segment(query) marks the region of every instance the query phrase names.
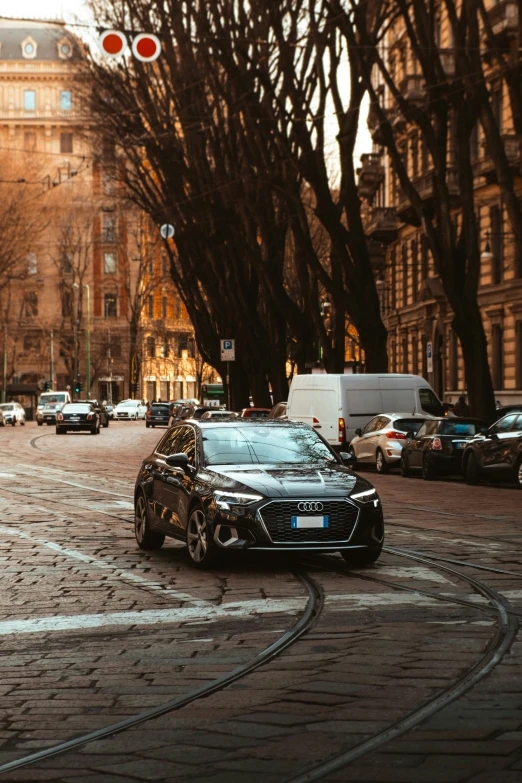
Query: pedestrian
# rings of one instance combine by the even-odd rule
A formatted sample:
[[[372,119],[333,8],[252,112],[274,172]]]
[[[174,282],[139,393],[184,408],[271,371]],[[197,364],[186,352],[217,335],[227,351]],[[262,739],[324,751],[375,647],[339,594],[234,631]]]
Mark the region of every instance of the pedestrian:
[[[467,405],[465,397],[462,394],[459,398],[457,403],[454,408],[455,415],[458,417],[466,417],[470,415],[470,410],[468,405]]]

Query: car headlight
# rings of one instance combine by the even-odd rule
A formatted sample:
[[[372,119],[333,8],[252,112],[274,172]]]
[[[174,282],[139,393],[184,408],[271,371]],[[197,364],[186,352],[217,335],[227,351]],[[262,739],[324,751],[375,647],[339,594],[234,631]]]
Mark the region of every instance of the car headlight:
[[[376,508],[380,502],[377,491],[373,488],[367,490],[356,492],[350,495],[350,498],[359,502],[360,503],[373,503]]]
[[[263,496],[255,494],[240,492],[230,492],[217,490],[213,492],[216,503],[216,506],[221,510],[229,510],[234,506],[248,506],[263,499]]]

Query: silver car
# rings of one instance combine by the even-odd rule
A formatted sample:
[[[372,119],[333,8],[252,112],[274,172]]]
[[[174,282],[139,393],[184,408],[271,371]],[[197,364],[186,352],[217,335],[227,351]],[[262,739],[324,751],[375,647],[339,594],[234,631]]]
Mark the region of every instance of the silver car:
[[[15,426],[17,422],[24,426],[26,419],[25,409],[17,402],[12,402],[10,403],[5,403],[0,405],[5,423]]]
[[[375,465],[378,473],[388,473],[391,467],[400,464],[401,453],[408,432],[417,433],[424,421],[433,417],[424,414],[398,413],[388,413],[378,415],[372,419],[361,429],[357,429],[349,447],[350,452],[355,456],[358,464]]]

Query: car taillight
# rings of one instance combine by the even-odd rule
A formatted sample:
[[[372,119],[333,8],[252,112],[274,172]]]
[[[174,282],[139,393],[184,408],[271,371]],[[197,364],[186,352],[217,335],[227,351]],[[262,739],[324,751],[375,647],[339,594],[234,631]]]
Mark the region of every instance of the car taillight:
[[[151,411],[149,410],[146,415],[150,417],[151,415]]]
[[[432,449],[437,450],[442,450],[443,446],[440,438],[436,437],[433,440],[432,445]]]
[[[344,418],[339,418],[338,421],[338,437],[339,443],[340,443],[344,442],[345,438],[345,422]]]
[[[60,412],[57,416],[57,419],[61,421],[63,420],[63,416]]]
[[[395,439],[399,440],[406,439],[406,434],[401,432],[395,431],[391,431],[387,433],[386,432],[386,437],[390,439]]]
[[[93,416],[93,413],[92,415],[91,413],[87,415],[87,420],[92,420]]]

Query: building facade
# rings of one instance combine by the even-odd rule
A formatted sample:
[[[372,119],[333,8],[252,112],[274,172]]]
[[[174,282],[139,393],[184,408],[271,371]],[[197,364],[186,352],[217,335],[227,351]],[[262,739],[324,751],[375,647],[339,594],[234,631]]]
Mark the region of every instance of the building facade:
[[[359,172],[359,191],[364,202],[366,231],[380,295],[383,319],[388,330],[389,371],[423,374],[443,400],[454,402],[465,390],[464,369],[459,341],[452,327],[453,315],[434,265],[423,228],[410,223],[411,205],[400,187],[385,149],[380,143],[380,126],[372,111],[368,123],[373,142],[373,152],[362,156]],[[493,162],[489,155],[481,127],[477,124],[471,139],[471,154],[481,259],[479,302],[488,343],[489,359],[496,399],[503,404],[522,401],[522,270],[515,270],[513,238]],[[435,198],[431,170],[431,160],[418,132],[402,120],[385,84],[376,87],[382,104],[397,125],[398,147],[411,179],[423,202],[428,204]],[[426,99],[426,90],[401,19],[391,26],[383,52],[389,71],[404,96],[421,105]],[[515,136],[506,86],[492,65],[488,75],[494,113],[502,136],[518,194],[522,197],[520,144]],[[515,0],[502,0],[494,5],[492,1],[486,3],[494,35],[503,47],[516,47],[519,33],[518,6]],[[455,72],[455,58],[450,28],[441,2],[438,32],[442,66],[450,82]],[[460,223],[459,194],[454,168],[455,145],[449,147],[447,184],[454,206],[452,218],[456,226]]]

